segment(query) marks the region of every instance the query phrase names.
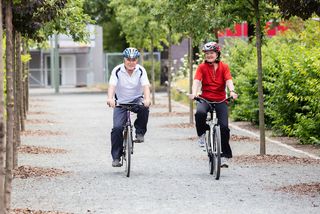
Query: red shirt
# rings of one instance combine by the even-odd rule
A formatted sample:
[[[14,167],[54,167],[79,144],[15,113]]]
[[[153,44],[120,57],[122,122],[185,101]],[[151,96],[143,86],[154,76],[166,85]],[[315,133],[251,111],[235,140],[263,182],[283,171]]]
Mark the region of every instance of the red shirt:
[[[202,92],[201,97],[202,97],[211,101],[220,101],[225,99],[226,97],[226,81],[232,79],[232,77],[228,65],[220,61],[218,64],[218,68],[215,72],[213,64],[205,63],[201,63],[198,67],[196,71],[194,79],[202,82]]]

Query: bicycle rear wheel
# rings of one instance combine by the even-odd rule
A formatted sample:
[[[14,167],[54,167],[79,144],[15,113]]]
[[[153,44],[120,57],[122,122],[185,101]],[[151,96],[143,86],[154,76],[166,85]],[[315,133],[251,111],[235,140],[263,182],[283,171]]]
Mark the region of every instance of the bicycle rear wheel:
[[[127,132],[126,128],[123,132],[123,147],[122,158],[121,163],[122,161],[122,167],[123,165],[127,166]]]
[[[125,169],[126,175],[128,178],[130,175],[131,162],[132,146],[132,133],[131,128],[129,125],[127,128],[127,134],[125,140],[126,144],[125,142],[126,158],[126,165]]]
[[[220,178],[221,160],[221,140],[220,127],[221,126],[217,125],[214,128],[214,132],[213,149],[213,173],[215,177],[216,181],[217,180]]]
[[[209,171],[212,176],[214,170],[213,153],[212,147],[213,143],[213,130],[211,127],[210,129],[207,133],[206,147],[208,155],[209,161]]]

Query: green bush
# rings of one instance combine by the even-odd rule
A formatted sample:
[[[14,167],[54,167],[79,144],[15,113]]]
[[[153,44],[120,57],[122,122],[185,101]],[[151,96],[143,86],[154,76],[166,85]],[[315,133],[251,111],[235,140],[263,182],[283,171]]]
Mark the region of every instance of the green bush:
[[[223,52],[225,53],[224,57],[229,65],[233,79],[236,90],[239,95],[239,99],[235,101],[235,104],[231,111],[231,115],[234,120],[246,121],[250,121],[254,123],[258,123],[258,104],[257,81],[257,77],[256,67],[255,63],[252,63],[255,59],[254,47],[250,45],[246,42],[241,40],[232,41],[232,45],[226,45]]]
[[[283,56],[281,60],[282,64],[282,69],[280,74],[279,72],[279,82],[275,86],[272,92],[272,95],[269,100],[275,106],[272,110],[273,118],[273,128],[281,131],[287,135],[299,137],[304,144],[310,142],[312,136],[320,140],[320,122],[319,118],[320,110],[320,103],[318,93],[320,89],[320,72],[319,68],[320,62],[320,48],[309,48],[298,43],[292,45],[284,51],[281,52]]]
[[[267,126],[272,128],[276,133],[299,137],[302,143],[319,143],[320,139],[320,101],[319,97],[320,85],[320,32],[317,22],[310,20],[305,23],[305,29],[299,33],[289,32],[284,35],[276,37],[266,40],[262,50],[263,82],[265,113],[265,122]],[[228,48],[228,61],[234,80],[239,97],[235,106],[232,110],[232,117],[237,120],[244,120],[258,123],[258,106],[256,52],[253,45],[249,45],[242,42],[235,42],[232,47]]]

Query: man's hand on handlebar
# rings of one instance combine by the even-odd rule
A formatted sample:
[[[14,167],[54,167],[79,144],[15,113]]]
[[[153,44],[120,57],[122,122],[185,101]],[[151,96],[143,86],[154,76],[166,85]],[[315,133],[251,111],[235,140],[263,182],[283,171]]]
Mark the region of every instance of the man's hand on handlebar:
[[[151,104],[151,100],[149,99],[144,99],[143,104],[145,107],[149,107]]]
[[[110,107],[115,108],[116,103],[114,99],[108,99],[107,101],[107,105]]]

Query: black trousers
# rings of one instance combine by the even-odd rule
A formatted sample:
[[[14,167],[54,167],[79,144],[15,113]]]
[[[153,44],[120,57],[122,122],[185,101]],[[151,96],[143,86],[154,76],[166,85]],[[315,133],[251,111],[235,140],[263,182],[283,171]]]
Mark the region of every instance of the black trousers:
[[[113,118],[113,127],[111,133],[111,154],[114,161],[114,159],[118,159],[122,156],[123,144],[123,135],[124,125],[126,124],[127,118],[126,109],[116,107],[115,109],[114,107]],[[136,134],[140,134],[144,135],[146,133],[149,114],[149,108],[144,106],[136,106],[132,111],[137,114],[137,117],[134,123],[135,131]]]
[[[228,107],[227,103],[223,102],[225,103],[220,103],[215,105],[216,109],[216,113],[218,120],[218,124],[220,125],[221,135],[222,157],[232,158],[232,151],[229,143],[230,135],[230,130],[228,127]],[[203,102],[203,103],[198,102],[197,105],[196,113],[195,114],[196,128],[198,136],[200,136],[206,132],[207,128],[208,128],[206,123],[207,113],[208,113],[210,108],[208,104]]]

